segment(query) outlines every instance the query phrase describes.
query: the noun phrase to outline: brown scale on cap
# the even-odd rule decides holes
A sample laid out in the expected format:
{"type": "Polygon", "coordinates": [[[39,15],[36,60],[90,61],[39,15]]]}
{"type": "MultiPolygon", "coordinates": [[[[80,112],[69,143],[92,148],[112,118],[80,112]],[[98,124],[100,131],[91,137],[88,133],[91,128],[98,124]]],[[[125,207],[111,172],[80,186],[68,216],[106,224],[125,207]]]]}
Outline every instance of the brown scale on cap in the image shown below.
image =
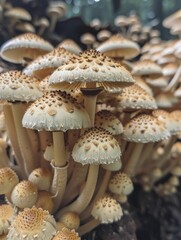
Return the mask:
{"type": "Polygon", "coordinates": [[[80,238],[77,232],[74,231],[76,230],[71,230],[67,228],[62,228],[62,230],[57,233],[52,239],[53,240],[80,240],[80,238]]]}
{"type": "Polygon", "coordinates": [[[0,205],[0,217],[1,215],[0,220],[0,235],[5,234],[7,234],[9,230],[9,228],[11,224],[11,222],[12,222],[15,215],[15,210],[12,206],[7,204],[2,204],[4,205],[0,205]]]}
{"type": "Polygon", "coordinates": [[[122,209],[119,203],[113,198],[109,196],[105,196],[105,197],[98,199],[93,207],[91,214],[94,218],[98,220],[102,223],[111,223],[120,220],[123,214],[122,209]]]}
{"type": "Polygon", "coordinates": [[[116,173],[111,179],[109,183],[109,189],[112,193],[119,194],[128,195],[132,192],[134,187],[133,188],[133,184],[130,177],[127,174],[119,172],[120,173],[116,173]]]}
{"type": "Polygon", "coordinates": [[[139,85],[135,84],[134,85],[127,87],[122,90],[121,94],[117,95],[113,101],[116,103],[114,104],[125,110],[138,109],[156,109],[157,107],[157,105],[155,99],[150,95],[142,88],[139,85]]]}
{"type": "Polygon", "coordinates": [[[123,138],[128,141],[140,143],[143,142],[141,143],[155,142],[168,138],[170,135],[169,131],[166,129],[165,124],[154,117],[148,114],[140,114],[129,121],[124,127],[123,138]]]}
{"type": "Polygon", "coordinates": [[[24,180],[20,182],[12,189],[11,196],[10,196],[12,203],[16,206],[20,208],[31,207],[36,203],[38,196],[38,190],[35,184],[31,183],[30,181],[24,180]]]}
{"type": "Polygon", "coordinates": [[[85,131],[84,135],[81,136],[78,141],[74,146],[72,154],[73,158],[76,162],[80,162],[82,164],[108,164],[119,160],[121,155],[121,151],[118,143],[116,139],[107,131],[101,128],[90,128],[89,130],[85,131]]]}
{"type": "Polygon", "coordinates": [[[67,84],[74,84],[71,86],[81,87],[85,87],[89,83],[94,83],[98,87],[102,86],[105,88],[113,85],[122,87],[132,85],[134,81],[130,73],[122,66],[106,56],[99,52],[91,49],[84,52],[78,56],[72,58],[65,64],[61,66],[56,70],[52,74],[49,79],[49,83],[54,87],[66,87],[68,88],[67,84]]]}
{"type": "Polygon", "coordinates": [[[36,78],[32,77],[30,77],[26,75],[20,71],[14,70],[6,72],[0,74],[0,83],[1,81],[0,88],[0,93],[1,91],[0,98],[2,100],[6,100],[11,102],[18,101],[26,102],[33,101],[42,95],[42,93],[39,89],[39,82],[36,78]]]}
{"type": "Polygon", "coordinates": [[[35,101],[27,110],[23,118],[22,122],[24,127],[40,130],[45,130],[49,131],[60,130],[65,131],[69,129],[85,128],[90,126],[90,120],[88,115],[84,108],[79,104],[76,101],[71,95],[64,92],[52,91],[46,93],[40,98],[35,101]]]}
{"type": "Polygon", "coordinates": [[[27,208],[25,209],[17,215],[10,228],[7,239],[11,240],[20,239],[40,239],[51,240],[53,236],[56,232],[56,223],[53,217],[46,211],[40,208],[32,207],[34,208],[27,208]]]}
{"type": "Polygon", "coordinates": [[[6,167],[5,168],[1,168],[0,171],[0,194],[5,194],[10,192],[13,188],[19,181],[17,174],[10,168],[6,167]]]}
{"type": "Polygon", "coordinates": [[[123,127],[121,122],[120,121],[114,114],[107,110],[102,110],[98,112],[97,112],[95,116],[95,125],[96,127],[100,127],[110,132],[111,134],[116,135],[121,134],[123,131],[123,127]]]}

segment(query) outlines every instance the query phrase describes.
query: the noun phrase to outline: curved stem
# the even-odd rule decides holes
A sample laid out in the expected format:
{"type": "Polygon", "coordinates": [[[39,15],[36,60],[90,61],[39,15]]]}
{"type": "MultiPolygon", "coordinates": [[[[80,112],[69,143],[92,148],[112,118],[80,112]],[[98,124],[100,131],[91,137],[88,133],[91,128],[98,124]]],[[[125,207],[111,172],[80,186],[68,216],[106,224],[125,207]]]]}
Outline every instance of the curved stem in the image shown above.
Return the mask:
{"type": "Polygon", "coordinates": [[[181,67],[180,65],[176,72],[174,76],[168,85],[165,89],[165,91],[170,91],[177,83],[178,82],[181,75],[181,67]]]}
{"type": "Polygon", "coordinates": [[[91,219],[91,220],[83,225],[80,226],[77,231],[78,232],[80,236],[82,236],[87,233],[94,229],[95,228],[99,225],[100,225],[100,221],[99,221],[95,219],[91,219]]]}

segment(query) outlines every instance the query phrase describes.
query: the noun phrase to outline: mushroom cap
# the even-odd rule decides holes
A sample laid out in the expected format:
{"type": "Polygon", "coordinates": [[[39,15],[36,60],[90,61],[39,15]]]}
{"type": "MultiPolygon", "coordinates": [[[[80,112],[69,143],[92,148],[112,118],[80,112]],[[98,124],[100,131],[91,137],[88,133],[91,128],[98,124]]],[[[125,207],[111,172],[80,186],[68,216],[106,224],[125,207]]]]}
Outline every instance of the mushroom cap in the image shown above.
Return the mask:
{"type": "Polygon", "coordinates": [[[149,94],[142,88],[137,84],[134,84],[134,85],[124,88],[120,94],[116,96],[115,97],[113,101],[115,105],[120,107],[120,108],[125,110],[138,109],[157,109],[157,105],[155,100],[154,97],[149,94]]]}
{"type": "Polygon", "coordinates": [[[74,54],[69,52],[63,48],[55,48],[55,49],[48,53],[41,56],[37,58],[28,65],[26,67],[23,71],[25,74],[30,76],[32,75],[40,79],[42,79],[49,75],[57,68],[62,65],[69,60],[69,58],[73,57],[74,55],[74,54]]]}
{"type": "Polygon", "coordinates": [[[84,33],[83,36],[82,34],[80,39],[83,44],[88,45],[93,44],[95,42],[95,38],[93,34],[89,33],[84,33]]]}
{"type": "Polygon", "coordinates": [[[101,128],[90,128],[81,136],[73,147],[72,156],[75,161],[80,163],[84,165],[85,164],[107,164],[112,163],[119,160],[121,156],[121,150],[119,144],[115,138],[107,131],[101,128]]]}
{"type": "Polygon", "coordinates": [[[16,19],[20,20],[31,21],[32,18],[30,13],[25,9],[20,7],[14,7],[10,9],[6,11],[5,10],[4,16],[9,18],[16,19]]]}
{"type": "Polygon", "coordinates": [[[37,186],[38,190],[42,190],[49,191],[51,185],[52,179],[52,173],[49,169],[45,168],[37,168],[33,170],[28,177],[28,180],[35,184],[37,186]]]}
{"type": "Polygon", "coordinates": [[[19,181],[18,177],[15,171],[14,172],[11,168],[7,167],[3,167],[5,168],[0,168],[0,194],[5,194],[10,192],[13,188],[19,181]]]}
{"type": "Polygon", "coordinates": [[[38,193],[38,197],[36,203],[35,202],[35,207],[40,208],[41,208],[48,211],[50,213],[52,213],[54,208],[54,205],[52,196],[50,192],[44,191],[39,191],[38,193]]]}
{"type": "Polygon", "coordinates": [[[118,135],[122,133],[123,131],[123,126],[120,120],[111,112],[107,110],[102,110],[98,112],[97,112],[95,116],[95,127],[100,127],[106,130],[112,134],[113,135],[118,135]]]}
{"type": "Polygon", "coordinates": [[[134,80],[129,72],[125,68],[108,57],[102,54],[95,50],[90,50],[84,51],[84,52],[78,56],[72,58],[65,64],[56,69],[50,77],[49,82],[53,87],[57,87],[61,89],[68,86],[73,88],[78,87],[84,87],[86,83],[95,82],[99,88],[101,86],[105,88],[110,86],[111,87],[123,87],[131,85],[134,83],[134,80]]]}
{"type": "Polygon", "coordinates": [[[160,89],[167,87],[168,83],[170,79],[170,77],[163,75],[159,77],[156,77],[154,80],[151,76],[151,78],[147,77],[145,79],[146,83],[153,88],[162,88],[160,89]]]}
{"type": "Polygon", "coordinates": [[[69,129],[80,129],[90,127],[90,119],[88,114],[81,104],[78,104],[75,99],[65,92],[52,91],[46,93],[40,98],[35,101],[26,111],[23,117],[22,122],[23,126],[27,128],[40,130],[53,131],[66,131],[69,129]]]}
{"type": "Polygon", "coordinates": [[[32,207],[36,202],[38,197],[38,190],[36,186],[36,185],[31,182],[27,180],[22,180],[24,181],[19,182],[13,189],[10,196],[12,203],[16,206],[20,208],[32,207]]]}
{"type": "Polygon", "coordinates": [[[41,55],[53,50],[53,46],[47,41],[40,37],[34,33],[24,33],[12,38],[4,43],[1,47],[0,54],[1,58],[9,62],[15,63],[19,63],[21,64],[25,62],[26,58],[29,59],[34,59],[41,55]]]}
{"type": "Polygon", "coordinates": [[[103,42],[110,38],[112,34],[109,30],[104,29],[100,31],[97,33],[97,39],[102,42],[103,42]]]}
{"type": "Polygon", "coordinates": [[[7,204],[4,204],[0,205],[0,217],[1,215],[0,222],[0,235],[7,234],[9,230],[9,228],[11,224],[11,222],[12,222],[15,215],[15,210],[11,205],[7,204]]]}
{"type": "Polygon", "coordinates": [[[104,196],[96,201],[93,207],[91,214],[94,218],[98,220],[102,223],[109,224],[107,223],[112,223],[116,221],[120,220],[123,215],[122,209],[119,203],[113,198],[109,196],[104,196]]]}
{"type": "Polygon", "coordinates": [[[79,55],[82,51],[82,50],[79,46],[74,40],[70,39],[66,39],[64,40],[60,43],[59,43],[57,47],[60,47],[65,49],[71,53],[76,54],[74,55],[79,55]]]}
{"type": "Polygon", "coordinates": [[[108,184],[109,190],[113,193],[118,194],[129,195],[133,190],[134,189],[133,184],[131,178],[125,173],[119,172],[112,176],[111,180],[110,178],[109,186],[108,184]]]}
{"type": "Polygon", "coordinates": [[[163,122],[161,122],[156,118],[151,115],[147,114],[140,114],[130,120],[124,127],[123,136],[122,134],[123,139],[132,142],[143,143],[156,142],[160,141],[169,137],[170,135],[170,133],[163,122]]]}
{"type": "Polygon", "coordinates": [[[24,102],[28,102],[33,101],[38,98],[42,96],[42,92],[39,89],[39,82],[36,78],[28,76],[20,71],[14,70],[6,72],[0,74],[0,99],[2,100],[6,100],[12,102],[19,101],[24,102]]]}
{"type": "Polygon", "coordinates": [[[175,110],[170,113],[172,120],[173,118],[172,124],[173,122],[173,128],[172,133],[175,134],[176,134],[181,131],[181,110],[175,110]]]}
{"type": "Polygon", "coordinates": [[[35,29],[33,25],[29,23],[24,22],[20,23],[22,22],[18,23],[17,23],[15,27],[15,29],[19,31],[24,33],[27,32],[35,33],[36,30],[35,29]]]}
{"type": "Polygon", "coordinates": [[[152,61],[148,60],[142,60],[137,62],[133,65],[133,67],[132,74],[137,75],[142,75],[140,76],[148,75],[152,75],[150,76],[154,75],[158,76],[162,75],[162,69],[159,65],[152,61]]]}
{"type": "Polygon", "coordinates": [[[119,171],[121,168],[122,166],[122,162],[120,158],[118,161],[108,164],[102,164],[101,167],[106,170],[113,171],[119,171]]]}
{"type": "Polygon", "coordinates": [[[74,232],[76,231],[72,229],[72,230],[69,229],[65,227],[63,228],[61,229],[63,230],[58,231],[54,237],[53,236],[52,240],[80,240],[80,238],[77,232],[74,232]]]}
{"type": "Polygon", "coordinates": [[[80,224],[80,219],[79,215],[75,212],[68,212],[63,214],[62,214],[59,219],[58,221],[62,223],[69,229],[73,229],[77,230],[79,228],[80,224]]]}
{"type": "Polygon", "coordinates": [[[170,108],[174,106],[178,101],[178,100],[174,95],[174,93],[170,91],[166,92],[161,91],[158,95],[155,96],[155,99],[157,103],[158,108],[170,108]]]}
{"type": "Polygon", "coordinates": [[[134,42],[119,35],[113,35],[107,40],[98,46],[97,50],[103,53],[107,56],[115,58],[121,58],[130,59],[135,57],[139,54],[140,50],[140,48],[138,44],[134,42]]]}
{"type": "Polygon", "coordinates": [[[175,12],[164,19],[162,25],[163,23],[163,26],[167,28],[171,28],[173,24],[174,26],[176,24],[178,19],[181,19],[181,10],[179,10],[175,12]]]}
{"type": "Polygon", "coordinates": [[[176,158],[181,156],[181,142],[178,142],[174,143],[171,149],[170,153],[172,157],[176,158]]]}
{"type": "Polygon", "coordinates": [[[51,240],[54,235],[55,235],[56,231],[56,222],[54,218],[47,211],[40,208],[32,207],[34,208],[26,208],[17,215],[12,224],[10,227],[9,232],[7,238],[8,240],[25,239],[29,240],[36,239],[40,239],[51,240]]]}
{"type": "Polygon", "coordinates": [[[178,68],[178,64],[176,63],[170,62],[172,63],[167,63],[163,68],[163,75],[166,76],[173,76],[176,72],[178,68]]]}

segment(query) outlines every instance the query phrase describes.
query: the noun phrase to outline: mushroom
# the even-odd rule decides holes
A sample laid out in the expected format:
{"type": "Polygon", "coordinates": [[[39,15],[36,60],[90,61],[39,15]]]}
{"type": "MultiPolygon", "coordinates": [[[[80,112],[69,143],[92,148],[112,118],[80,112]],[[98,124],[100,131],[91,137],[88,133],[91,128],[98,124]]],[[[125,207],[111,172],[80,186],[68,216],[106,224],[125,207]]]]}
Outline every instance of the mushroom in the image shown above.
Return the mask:
{"type": "Polygon", "coordinates": [[[77,230],[79,228],[80,224],[80,220],[79,215],[75,212],[68,212],[63,214],[62,214],[60,218],[59,217],[59,222],[60,222],[65,225],[65,227],[69,228],[67,229],[72,229],[77,230]]]}
{"type": "Polygon", "coordinates": [[[76,231],[72,229],[72,230],[69,229],[65,227],[63,228],[55,234],[55,236],[51,239],[54,240],[65,240],[63,239],[68,240],[68,239],[75,240],[80,240],[80,238],[77,232],[74,232],[76,231]]]}
{"type": "Polygon", "coordinates": [[[0,217],[1,215],[0,222],[0,235],[7,234],[9,230],[9,228],[16,214],[15,212],[15,208],[12,206],[7,204],[4,204],[0,205],[0,217]]]}
{"type": "Polygon", "coordinates": [[[111,37],[112,33],[108,30],[104,29],[100,31],[97,33],[97,39],[101,42],[103,42],[107,40],[111,37]]]}
{"type": "Polygon", "coordinates": [[[36,21],[35,22],[34,24],[37,28],[38,26],[38,35],[41,36],[43,35],[46,30],[50,25],[49,20],[47,18],[43,17],[41,18],[36,21]]]}
{"type": "Polygon", "coordinates": [[[53,199],[51,193],[46,191],[39,191],[38,194],[37,200],[34,206],[37,208],[41,208],[48,211],[50,214],[53,213],[54,207],[53,199]]]}
{"type": "Polygon", "coordinates": [[[82,51],[82,50],[74,40],[70,39],[65,39],[60,43],[59,43],[57,47],[63,48],[65,49],[71,53],[76,54],[74,55],[79,55],[82,51]]]}
{"type": "Polygon", "coordinates": [[[89,33],[85,33],[81,35],[80,40],[82,43],[86,45],[87,49],[93,48],[92,47],[95,41],[95,38],[93,34],[89,33]]]}
{"type": "Polygon", "coordinates": [[[54,218],[47,211],[40,208],[32,207],[34,208],[27,208],[20,212],[19,213],[15,218],[11,226],[10,227],[9,232],[7,236],[7,240],[19,239],[24,239],[28,240],[35,239],[40,239],[51,240],[55,234],[56,232],[56,222],[54,218]]]}

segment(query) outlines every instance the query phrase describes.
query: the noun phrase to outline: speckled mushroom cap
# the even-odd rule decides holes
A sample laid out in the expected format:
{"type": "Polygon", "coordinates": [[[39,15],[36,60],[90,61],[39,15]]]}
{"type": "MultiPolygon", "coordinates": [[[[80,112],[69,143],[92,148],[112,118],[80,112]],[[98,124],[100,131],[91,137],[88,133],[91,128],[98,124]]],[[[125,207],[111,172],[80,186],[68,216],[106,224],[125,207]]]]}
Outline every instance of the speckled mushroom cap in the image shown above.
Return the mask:
{"type": "Polygon", "coordinates": [[[54,218],[47,211],[40,208],[32,207],[34,208],[27,208],[25,209],[17,215],[10,228],[8,233],[7,240],[29,240],[38,239],[51,240],[54,235],[55,235],[56,231],[56,223],[54,218]]]}
{"type": "Polygon", "coordinates": [[[62,230],[57,232],[56,235],[51,239],[54,240],[80,240],[80,238],[77,232],[74,232],[76,231],[72,229],[72,230],[69,229],[64,227],[63,229],[62,227],[62,230]]]}
{"type": "Polygon", "coordinates": [[[44,55],[37,58],[26,67],[23,71],[26,75],[33,76],[38,77],[36,78],[42,79],[49,75],[57,68],[69,60],[69,58],[73,57],[74,55],[75,54],[71,53],[63,48],[55,48],[55,49],[48,53],[44,55]]]}
{"type": "Polygon", "coordinates": [[[132,74],[136,75],[140,75],[142,76],[146,75],[153,76],[151,75],[156,76],[154,75],[158,76],[162,75],[162,68],[156,63],[150,60],[140,60],[142,61],[137,61],[133,66],[132,74]]]}
{"type": "Polygon", "coordinates": [[[9,228],[13,219],[15,216],[15,209],[10,205],[6,204],[2,204],[1,206],[0,204],[0,217],[1,215],[0,220],[0,235],[5,234],[7,234],[9,230],[9,228]]]}
{"type": "Polygon", "coordinates": [[[37,99],[27,110],[24,115],[22,121],[23,126],[27,128],[40,130],[53,131],[66,131],[69,129],[80,129],[90,127],[90,119],[87,112],[81,105],[77,103],[75,99],[65,92],[51,91],[53,92],[48,92],[44,94],[41,98],[37,99]]]}
{"type": "Polygon", "coordinates": [[[132,181],[128,175],[125,173],[119,172],[112,176],[111,180],[110,178],[109,186],[108,184],[109,190],[113,193],[118,194],[129,195],[133,190],[134,189],[132,181]]]}
{"type": "Polygon", "coordinates": [[[163,122],[161,122],[156,118],[151,115],[147,114],[141,114],[131,119],[124,127],[123,136],[122,134],[123,139],[132,142],[143,143],[156,142],[160,141],[169,137],[170,135],[169,131],[168,131],[163,122]]]}
{"type": "Polygon", "coordinates": [[[64,224],[68,229],[72,229],[77,230],[80,225],[80,218],[78,214],[79,213],[73,212],[67,212],[63,214],[62,214],[59,219],[58,221],[64,224]]]}
{"type": "Polygon", "coordinates": [[[83,164],[108,164],[119,160],[121,155],[121,152],[119,144],[115,138],[107,131],[101,128],[90,128],[78,139],[77,143],[73,146],[72,156],[75,161],[80,163],[83,164]]]}
{"type": "Polygon", "coordinates": [[[5,168],[0,168],[0,194],[5,194],[10,192],[13,188],[19,181],[18,177],[15,171],[14,172],[11,168],[7,167],[3,167],[5,168]]]}
{"type": "Polygon", "coordinates": [[[53,175],[52,177],[52,173],[49,169],[43,168],[37,168],[33,170],[28,177],[28,180],[35,184],[38,188],[38,190],[42,190],[49,191],[51,185],[52,179],[53,175]]]}
{"type": "Polygon", "coordinates": [[[121,93],[114,98],[114,104],[122,109],[126,110],[137,109],[157,109],[157,105],[155,100],[153,96],[149,95],[146,91],[137,84],[134,84],[134,85],[124,88],[123,89],[121,93]]]}
{"type": "Polygon", "coordinates": [[[50,77],[49,82],[53,87],[58,88],[68,87],[69,82],[69,87],[75,88],[76,87],[85,87],[87,83],[95,83],[99,87],[101,86],[105,88],[108,87],[123,87],[131,85],[135,82],[131,75],[125,68],[108,57],[102,54],[95,50],[90,49],[84,52],[78,56],[72,58],[65,64],[56,69],[50,77]]]}
{"type": "Polygon", "coordinates": [[[27,180],[22,180],[24,181],[19,182],[13,189],[10,196],[12,203],[16,206],[20,208],[32,207],[35,203],[37,201],[38,195],[38,190],[36,186],[36,185],[31,182],[27,180]]]}
{"type": "Polygon", "coordinates": [[[98,220],[102,223],[106,223],[106,224],[115,222],[119,220],[120,220],[123,215],[122,209],[120,205],[115,199],[110,196],[105,196],[97,200],[93,207],[91,214],[94,218],[98,220]]]}
{"type": "Polygon", "coordinates": [[[64,48],[71,53],[78,55],[82,52],[82,50],[78,45],[76,42],[71,39],[67,39],[63,40],[60,44],[59,43],[57,47],[61,47],[64,48]]]}
{"type": "Polygon", "coordinates": [[[97,112],[95,116],[95,127],[100,127],[108,131],[113,135],[118,135],[122,133],[123,131],[123,127],[121,121],[111,112],[107,110],[102,110],[98,112],[97,112]]]}
{"type": "Polygon", "coordinates": [[[4,43],[1,47],[0,54],[1,58],[9,62],[22,64],[22,63],[26,62],[26,59],[34,59],[41,55],[53,50],[53,46],[47,41],[37,35],[33,33],[24,33],[9,40],[4,43]]]}
{"type": "Polygon", "coordinates": [[[20,71],[14,70],[6,72],[0,74],[0,100],[6,100],[12,102],[19,101],[24,102],[28,102],[33,101],[41,96],[42,96],[42,92],[39,89],[39,83],[37,79],[33,77],[30,77],[26,75],[20,71]]]}
{"type": "Polygon", "coordinates": [[[172,124],[173,122],[173,128],[172,133],[175,134],[176,134],[181,131],[181,110],[175,110],[171,112],[170,113],[172,120],[173,118],[172,124]]]}
{"type": "Polygon", "coordinates": [[[122,58],[129,59],[133,58],[139,54],[140,50],[140,48],[138,44],[134,42],[119,35],[113,35],[107,40],[98,46],[97,50],[104,53],[106,55],[110,57],[117,58],[122,58]]]}

